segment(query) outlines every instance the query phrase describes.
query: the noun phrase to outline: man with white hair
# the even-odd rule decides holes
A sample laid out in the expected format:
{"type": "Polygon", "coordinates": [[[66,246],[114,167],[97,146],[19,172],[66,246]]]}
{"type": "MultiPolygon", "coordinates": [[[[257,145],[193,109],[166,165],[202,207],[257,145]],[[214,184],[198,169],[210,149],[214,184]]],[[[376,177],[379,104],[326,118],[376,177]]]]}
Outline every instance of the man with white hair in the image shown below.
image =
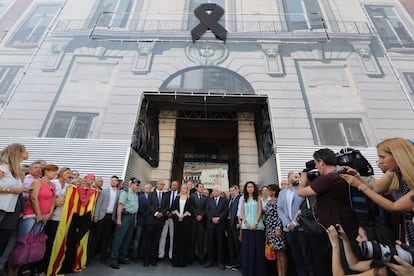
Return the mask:
{"type": "Polygon", "coordinates": [[[220,197],[221,192],[219,186],[214,186],[212,193],[212,197],[209,198],[206,205],[205,215],[207,220],[208,248],[208,256],[209,260],[205,265],[205,267],[211,267],[216,259],[217,260],[217,264],[220,269],[225,269],[224,265],[223,246],[225,231],[225,222],[228,216],[228,212],[227,199],[220,197]]]}

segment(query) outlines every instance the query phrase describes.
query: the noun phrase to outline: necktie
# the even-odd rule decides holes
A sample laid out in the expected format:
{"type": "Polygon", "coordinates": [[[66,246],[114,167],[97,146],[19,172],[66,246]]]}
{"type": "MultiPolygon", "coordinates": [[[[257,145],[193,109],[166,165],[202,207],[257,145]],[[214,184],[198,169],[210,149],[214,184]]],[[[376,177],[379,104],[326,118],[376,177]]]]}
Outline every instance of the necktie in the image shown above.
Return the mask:
{"type": "Polygon", "coordinates": [[[220,198],[216,198],[216,207],[218,205],[219,199],[220,198]]]}
{"type": "Polygon", "coordinates": [[[161,204],[161,192],[157,192],[158,194],[158,200],[160,206],[161,204]]]}
{"type": "Polygon", "coordinates": [[[234,198],[231,198],[229,205],[229,209],[232,205],[234,200],[234,198]]]}
{"type": "Polygon", "coordinates": [[[199,200],[201,200],[201,195],[202,194],[198,193],[199,200]]]}
{"type": "Polygon", "coordinates": [[[175,197],[175,193],[173,190],[171,194],[170,207],[171,207],[174,201],[175,197]]]}

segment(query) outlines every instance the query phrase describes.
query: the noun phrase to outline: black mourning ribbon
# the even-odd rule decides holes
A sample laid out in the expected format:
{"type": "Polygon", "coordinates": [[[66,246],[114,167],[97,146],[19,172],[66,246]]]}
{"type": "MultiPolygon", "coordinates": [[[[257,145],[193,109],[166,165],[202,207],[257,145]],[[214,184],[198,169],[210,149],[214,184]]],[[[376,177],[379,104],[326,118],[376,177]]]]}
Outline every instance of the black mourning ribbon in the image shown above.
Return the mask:
{"type": "Polygon", "coordinates": [[[203,3],[197,7],[194,11],[195,16],[200,20],[199,24],[191,30],[192,40],[194,42],[200,38],[207,30],[211,30],[215,34],[216,38],[223,40],[225,43],[227,36],[227,30],[222,26],[218,22],[224,14],[224,9],[220,6],[214,3],[203,3]]]}

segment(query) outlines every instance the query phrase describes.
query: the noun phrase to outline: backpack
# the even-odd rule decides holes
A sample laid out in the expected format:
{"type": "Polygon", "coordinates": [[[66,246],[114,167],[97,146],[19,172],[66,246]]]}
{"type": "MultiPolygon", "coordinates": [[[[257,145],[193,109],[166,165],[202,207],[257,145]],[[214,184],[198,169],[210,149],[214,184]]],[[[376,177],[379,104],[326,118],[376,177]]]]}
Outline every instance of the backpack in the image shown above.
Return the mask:
{"type": "Polygon", "coordinates": [[[321,225],[317,216],[316,209],[317,196],[312,196],[310,197],[305,197],[300,207],[300,212],[297,219],[301,226],[304,230],[304,232],[315,235],[321,235],[326,234],[325,232],[325,228],[321,225]]]}

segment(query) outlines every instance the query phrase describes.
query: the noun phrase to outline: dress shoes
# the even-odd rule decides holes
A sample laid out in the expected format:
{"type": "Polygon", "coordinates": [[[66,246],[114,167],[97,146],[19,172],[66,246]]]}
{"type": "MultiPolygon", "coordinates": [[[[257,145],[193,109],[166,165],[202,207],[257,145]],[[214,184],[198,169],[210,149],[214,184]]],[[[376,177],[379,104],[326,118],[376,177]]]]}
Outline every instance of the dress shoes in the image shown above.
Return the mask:
{"type": "Polygon", "coordinates": [[[157,262],[154,261],[152,262],[151,263],[152,266],[157,266],[157,262]]]}
{"type": "Polygon", "coordinates": [[[203,266],[206,268],[212,267],[213,266],[212,262],[208,262],[203,266]]]}
{"type": "Polygon", "coordinates": [[[219,269],[224,270],[225,268],[225,267],[222,263],[218,263],[217,265],[219,269]]]}
{"type": "Polygon", "coordinates": [[[121,262],[119,263],[124,264],[130,264],[130,260],[128,259],[124,259],[119,261],[121,262]]]}
{"type": "Polygon", "coordinates": [[[148,260],[144,260],[143,265],[146,267],[150,266],[149,265],[149,261],[148,260]]]}
{"type": "Polygon", "coordinates": [[[111,264],[110,267],[114,269],[120,269],[120,266],[117,264],[111,264]]]}

